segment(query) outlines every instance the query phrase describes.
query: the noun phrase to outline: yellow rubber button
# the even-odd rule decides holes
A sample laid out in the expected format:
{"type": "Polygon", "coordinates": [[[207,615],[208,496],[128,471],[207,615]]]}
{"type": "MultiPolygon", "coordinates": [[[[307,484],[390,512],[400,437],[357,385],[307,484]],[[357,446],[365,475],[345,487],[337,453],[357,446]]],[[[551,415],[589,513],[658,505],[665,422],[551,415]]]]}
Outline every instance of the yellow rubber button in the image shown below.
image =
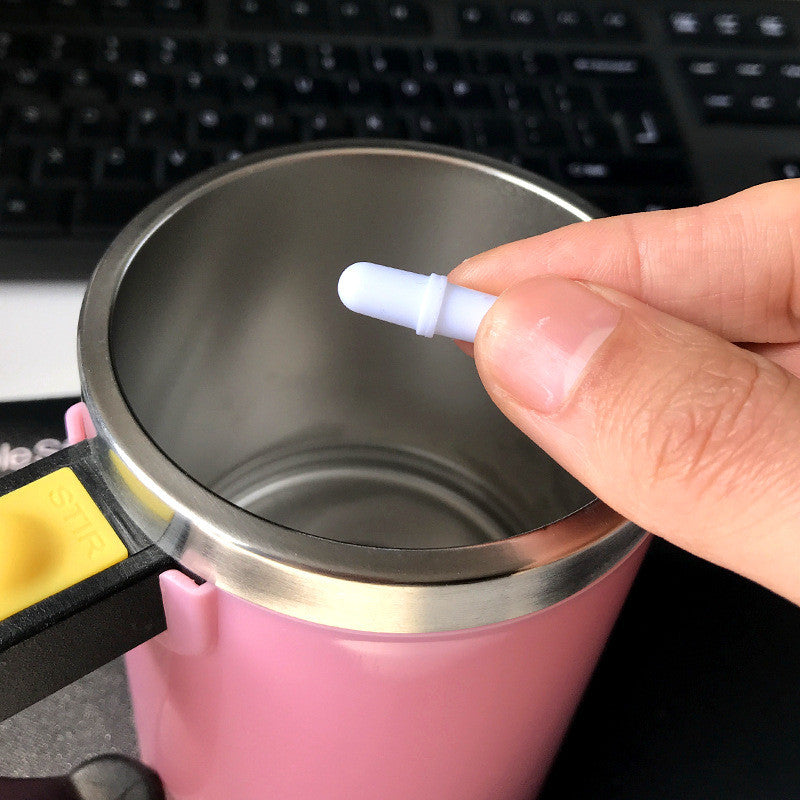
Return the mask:
{"type": "Polygon", "coordinates": [[[126,548],[71,469],[64,467],[16,490],[0,498],[0,621],[125,559],[128,554],[126,548]]]}

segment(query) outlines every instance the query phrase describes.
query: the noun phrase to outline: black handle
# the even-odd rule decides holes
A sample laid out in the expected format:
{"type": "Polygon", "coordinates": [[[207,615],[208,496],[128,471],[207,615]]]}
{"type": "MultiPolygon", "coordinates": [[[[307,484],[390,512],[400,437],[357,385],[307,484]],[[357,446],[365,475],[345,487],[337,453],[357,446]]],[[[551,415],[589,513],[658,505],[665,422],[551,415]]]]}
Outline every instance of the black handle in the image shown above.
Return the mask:
{"type": "Polygon", "coordinates": [[[16,778],[0,777],[0,800],[165,800],[165,794],[160,780],[155,772],[137,761],[124,756],[114,754],[98,756],[83,763],[66,776],[39,778],[16,778]]]}
{"type": "Polygon", "coordinates": [[[13,614],[0,622],[0,721],[10,716],[165,630],[166,626],[158,579],[160,573],[178,565],[134,526],[103,482],[96,477],[90,442],[85,441],[0,478],[0,498],[64,467],[70,469],[110,524],[127,550],[128,556],[116,564],[13,614]]]}

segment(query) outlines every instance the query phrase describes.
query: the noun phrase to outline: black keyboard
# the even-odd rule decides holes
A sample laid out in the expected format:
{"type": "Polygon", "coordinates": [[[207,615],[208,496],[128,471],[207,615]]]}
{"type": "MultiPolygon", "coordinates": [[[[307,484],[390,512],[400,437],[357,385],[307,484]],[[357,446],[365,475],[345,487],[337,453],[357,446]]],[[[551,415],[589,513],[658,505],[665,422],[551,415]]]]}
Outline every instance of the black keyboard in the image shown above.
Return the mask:
{"type": "Polygon", "coordinates": [[[8,240],[107,239],[141,208],[165,189],[205,168],[252,151],[296,142],[346,137],[405,139],[449,145],[491,155],[558,181],[611,213],[687,205],[769,178],[800,176],[800,10],[796,4],[595,2],[449,2],[400,0],[0,0],[0,236],[8,240]]]}

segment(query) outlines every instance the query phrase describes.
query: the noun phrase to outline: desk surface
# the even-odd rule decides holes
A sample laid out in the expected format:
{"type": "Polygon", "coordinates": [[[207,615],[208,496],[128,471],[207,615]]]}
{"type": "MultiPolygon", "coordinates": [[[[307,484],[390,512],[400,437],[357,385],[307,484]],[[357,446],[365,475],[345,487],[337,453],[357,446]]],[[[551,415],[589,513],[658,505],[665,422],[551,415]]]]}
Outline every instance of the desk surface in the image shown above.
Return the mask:
{"type": "MultiPolygon", "coordinates": [[[[594,800],[679,800],[717,798],[729,800],[774,800],[800,797],[800,609],[741,578],[688,555],[662,541],[654,541],[555,764],[540,800],[587,798],[594,800]]],[[[23,776],[62,773],[89,756],[104,752],[136,752],[122,665],[116,661],[0,725],[0,774],[23,776]]],[[[61,437],[61,415],[67,403],[55,401],[39,405],[33,422],[28,405],[0,405],[0,458],[13,447],[29,447],[45,437],[61,437]]]]}

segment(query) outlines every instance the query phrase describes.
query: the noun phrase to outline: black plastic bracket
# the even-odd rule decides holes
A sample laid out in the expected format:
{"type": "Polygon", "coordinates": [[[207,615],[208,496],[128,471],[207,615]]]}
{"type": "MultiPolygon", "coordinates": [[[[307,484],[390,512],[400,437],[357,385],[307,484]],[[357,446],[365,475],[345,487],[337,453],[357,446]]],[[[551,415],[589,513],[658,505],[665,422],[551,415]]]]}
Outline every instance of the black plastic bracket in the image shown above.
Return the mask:
{"type": "Polygon", "coordinates": [[[165,800],[165,794],[160,779],[154,771],[135,760],[118,754],[108,754],[95,757],[83,763],[64,776],[39,778],[20,778],[0,777],[0,800],[165,800]]]}
{"type": "Polygon", "coordinates": [[[5,719],[165,630],[166,626],[158,577],[161,572],[179,565],[148,539],[134,526],[103,482],[97,477],[91,452],[91,443],[87,441],[69,447],[0,479],[0,497],[62,467],[71,468],[128,549],[129,555],[126,559],[15,614],[0,622],[0,720],[5,719]]]}

